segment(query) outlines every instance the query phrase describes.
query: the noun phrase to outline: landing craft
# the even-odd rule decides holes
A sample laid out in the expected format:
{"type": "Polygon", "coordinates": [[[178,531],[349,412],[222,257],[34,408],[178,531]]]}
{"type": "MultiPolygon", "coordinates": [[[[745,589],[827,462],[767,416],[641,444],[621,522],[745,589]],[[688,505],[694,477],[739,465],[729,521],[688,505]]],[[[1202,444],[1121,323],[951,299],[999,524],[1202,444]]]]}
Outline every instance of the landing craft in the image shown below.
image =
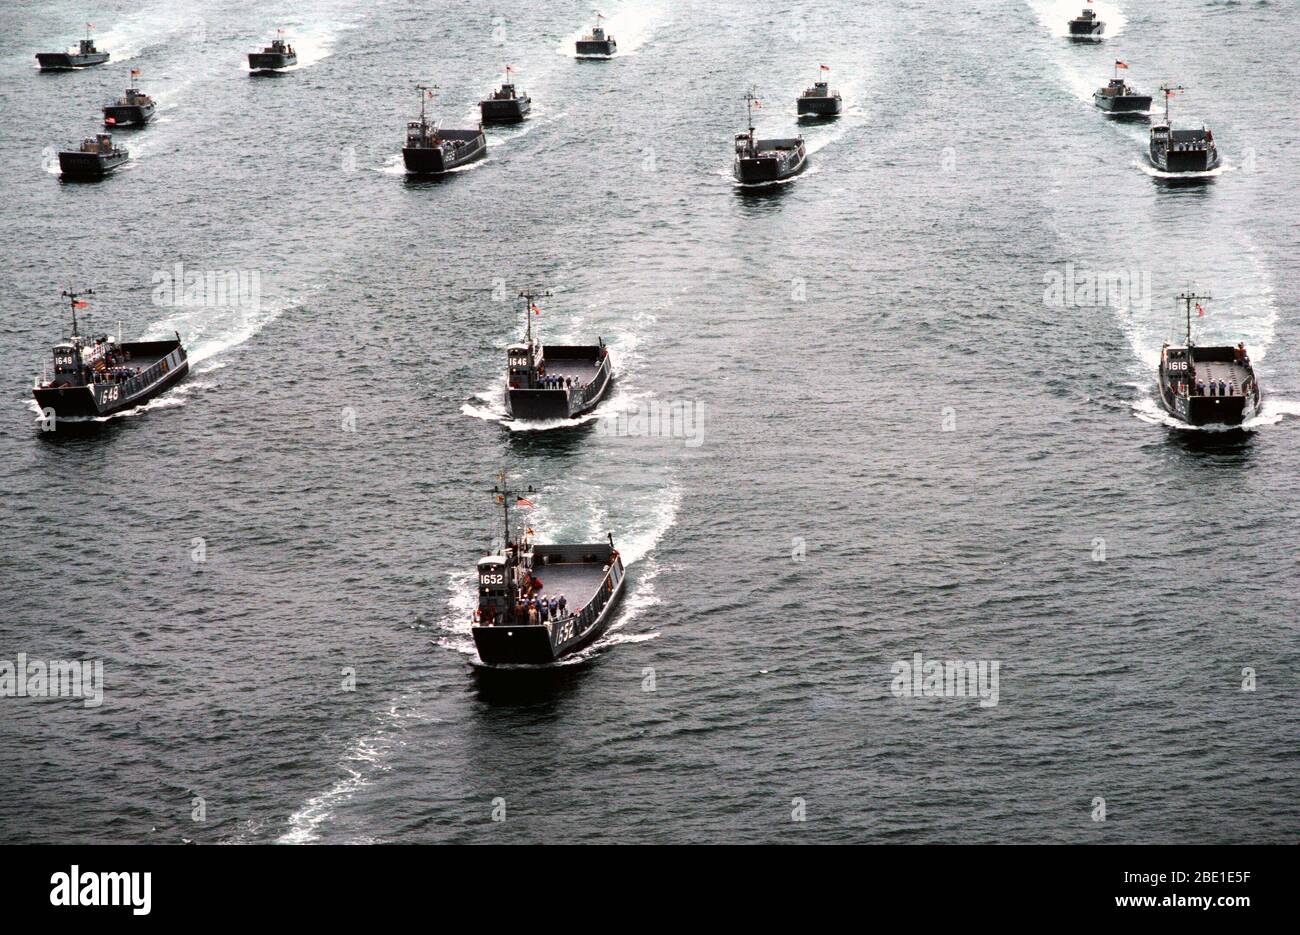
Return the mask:
{"type": "Polygon", "coordinates": [[[805,145],[802,136],[790,138],[755,139],[752,113],[753,107],[762,105],[752,92],[745,95],[748,119],[748,133],[736,134],[733,173],[738,181],[745,184],[774,183],[791,177],[803,171],[807,159],[805,145]]]}
{"type": "Polygon", "coordinates": [[[94,28],[93,24],[87,23],[87,37],[79,41],[78,47],[61,52],[43,53],[36,54],[40,69],[44,71],[69,70],[87,67],[107,62],[110,57],[110,52],[98,50],[89,34],[94,28]]]}
{"type": "Polygon", "coordinates": [[[83,336],[78,331],[77,310],[88,306],[83,297],[95,294],[89,289],[82,292],[65,291],[61,294],[71,302],[72,333],[70,338],[53,347],[53,377],[47,372],[35,381],[32,394],[42,411],[51,410],[57,418],[106,416],[142,404],[178,382],[188,371],[188,358],[177,333],[175,340],[125,343],[106,334],[91,338],[83,336]]]}
{"type": "Polygon", "coordinates": [[[531,99],[524,91],[516,89],[512,76],[514,69],[507,64],[504,82],[499,89],[493,92],[489,98],[480,102],[481,120],[483,124],[516,123],[523,121],[531,110],[531,99]]]}
{"type": "Polygon", "coordinates": [[[827,81],[822,79],[829,68],[823,64],[819,69],[819,77],[812,87],[806,89],[797,100],[797,112],[800,118],[827,118],[840,116],[842,109],[842,100],[839,92],[830,90],[827,81]]]}
{"type": "Polygon", "coordinates": [[[1152,164],[1159,170],[1170,173],[1192,173],[1212,170],[1220,165],[1220,156],[1211,130],[1203,126],[1198,129],[1176,130],[1172,129],[1169,113],[1169,100],[1177,91],[1186,90],[1181,86],[1162,85],[1160,91],[1164,93],[1165,109],[1163,118],[1157,119],[1151,127],[1149,142],[1149,157],[1152,164]]]}
{"type": "Polygon", "coordinates": [[[533,507],[531,498],[506,489],[504,471],[492,491],[495,502],[503,508],[504,530],[501,550],[480,559],[477,566],[478,596],[471,629],[480,660],[487,666],[534,666],[551,664],[589,645],[606,630],[625,587],[624,566],[610,534],[606,542],[573,544],[534,544],[531,527],[514,534],[510,520],[510,506],[533,507]]]}
{"type": "MultiPolygon", "coordinates": [[[[114,128],[125,128],[142,127],[152,119],[156,109],[156,101],[135,87],[126,88],[123,95],[114,102],[103,107],[104,121],[106,126],[114,128]]],[[[140,75],[139,69],[132,69],[131,74],[132,80],[140,75]]]]}
{"type": "Polygon", "coordinates": [[[297,60],[297,55],[292,45],[283,38],[283,29],[278,29],[277,38],[260,52],[248,53],[248,64],[252,74],[271,74],[296,64],[297,60]]]}
{"type": "Polygon", "coordinates": [[[1158,379],[1162,403],[1169,412],[1184,422],[1198,426],[1211,424],[1238,425],[1259,413],[1261,391],[1244,342],[1231,346],[1203,347],[1193,344],[1191,328],[1191,311],[1194,305],[1200,317],[1205,314],[1204,303],[1212,297],[1189,293],[1178,295],[1178,301],[1184,305],[1186,316],[1186,338],[1184,346],[1172,346],[1167,343],[1162,347],[1158,379]]]}
{"type": "Polygon", "coordinates": [[[604,18],[603,14],[597,13],[596,23],[590,34],[584,36],[576,41],[576,53],[580,56],[610,58],[617,52],[617,43],[613,36],[607,36],[605,30],[601,24],[604,18]]]}
{"type": "Polygon", "coordinates": [[[425,175],[439,175],[483,158],[487,155],[486,138],[481,126],[477,129],[448,130],[440,128],[439,123],[426,119],[425,98],[432,98],[436,86],[417,85],[421,102],[420,120],[408,122],[406,143],[403,149],[404,164],[409,173],[425,175]]]}
{"type": "Polygon", "coordinates": [[[1118,75],[1120,70],[1130,68],[1126,62],[1115,60],[1114,75],[1107,85],[1095,91],[1093,96],[1096,106],[1113,114],[1135,114],[1142,115],[1151,109],[1152,96],[1140,94],[1118,75]]]}
{"type": "Polygon", "coordinates": [[[525,290],[519,293],[525,304],[526,329],[524,342],[507,347],[506,407],[513,419],[558,420],[575,418],[594,409],[604,396],[613,380],[612,364],[602,338],[597,345],[545,345],[533,335],[532,320],[540,311],[534,300],[551,294],[525,290]]]}
{"type": "MultiPolygon", "coordinates": [[[[1086,7],[1081,12],[1079,16],[1069,21],[1068,28],[1071,39],[1078,41],[1093,40],[1098,42],[1102,39],[1105,28],[1105,23],[1098,19],[1096,12],[1090,7],[1086,7]]],[[[1087,0],[1091,4],[1093,0],[1087,0]]]]}
{"type": "Polygon", "coordinates": [[[78,180],[97,180],[114,171],[129,159],[128,149],[114,144],[110,134],[103,133],[83,139],[79,149],[59,151],[58,156],[62,178],[78,180]]]}

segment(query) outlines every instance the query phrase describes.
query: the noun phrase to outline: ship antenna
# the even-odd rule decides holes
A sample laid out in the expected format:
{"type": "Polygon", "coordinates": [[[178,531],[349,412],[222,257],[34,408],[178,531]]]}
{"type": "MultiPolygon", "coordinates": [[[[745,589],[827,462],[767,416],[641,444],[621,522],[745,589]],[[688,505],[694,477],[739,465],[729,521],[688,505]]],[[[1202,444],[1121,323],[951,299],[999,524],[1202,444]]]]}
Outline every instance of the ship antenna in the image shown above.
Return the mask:
{"type": "MultiPolygon", "coordinates": [[[[506,489],[506,473],[502,469],[498,474],[497,483],[492,489],[493,494],[502,506],[503,510],[504,534],[504,548],[508,550],[511,546],[511,530],[509,512],[510,501],[517,493],[506,489]]],[[[508,575],[508,598],[513,604],[514,596],[514,582],[508,575]]],[[[530,485],[527,489],[527,493],[535,493],[535,488],[530,485]]]]}
{"type": "Polygon", "coordinates": [[[438,90],[439,86],[435,85],[429,86],[418,84],[416,86],[420,94],[421,108],[421,113],[420,117],[422,132],[427,136],[427,123],[425,113],[425,103],[427,97],[433,97],[430,92],[438,90]]]}
{"type": "Polygon", "coordinates": [[[1185,307],[1187,336],[1186,337],[1186,343],[1189,348],[1193,346],[1191,334],[1191,315],[1190,313],[1193,302],[1209,301],[1213,298],[1211,294],[1199,295],[1189,291],[1180,294],[1177,300],[1183,303],[1185,307]]]}
{"type": "Polygon", "coordinates": [[[749,149],[751,153],[754,151],[754,132],[755,128],[753,124],[752,112],[752,108],[757,99],[752,88],[745,96],[747,108],[748,140],[749,149]]]}
{"type": "Polygon", "coordinates": [[[72,318],[72,336],[74,340],[79,336],[76,312],[78,300],[83,296],[95,294],[93,289],[87,289],[81,292],[77,292],[71,291],[71,285],[69,289],[62,292],[62,296],[69,298],[72,318]]]}
{"type": "Polygon", "coordinates": [[[519,296],[525,300],[526,336],[526,341],[529,347],[530,367],[532,366],[532,360],[533,352],[532,348],[533,342],[531,330],[531,323],[533,311],[534,299],[539,297],[546,298],[553,296],[550,291],[535,291],[537,287],[527,287],[519,292],[519,296]]]}
{"type": "Polygon", "coordinates": [[[1165,114],[1164,114],[1166,124],[1169,124],[1169,102],[1170,98],[1174,92],[1186,90],[1184,86],[1170,86],[1166,84],[1162,84],[1160,89],[1164,94],[1165,114]]]}

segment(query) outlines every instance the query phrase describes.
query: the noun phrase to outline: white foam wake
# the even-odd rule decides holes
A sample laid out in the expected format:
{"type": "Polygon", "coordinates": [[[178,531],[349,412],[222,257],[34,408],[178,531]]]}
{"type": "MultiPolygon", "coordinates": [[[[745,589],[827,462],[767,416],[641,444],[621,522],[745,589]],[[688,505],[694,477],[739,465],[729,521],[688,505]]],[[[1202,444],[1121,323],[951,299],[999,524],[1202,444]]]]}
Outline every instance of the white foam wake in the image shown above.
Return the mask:
{"type": "Polygon", "coordinates": [[[1105,26],[1103,38],[1110,38],[1118,36],[1127,24],[1127,18],[1117,4],[1103,1],[1090,3],[1086,0],[1026,0],[1044,27],[1055,37],[1069,38],[1069,21],[1077,17],[1083,9],[1091,7],[1105,26]]]}
{"type": "MultiPolygon", "coordinates": [[[[626,57],[635,54],[652,39],[657,28],[665,23],[668,13],[667,8],[657,3],[647,4],[634,4],[628,3],[609,11],[604,11],[605,17],[603,24],[607,35],[616,40],[617,48],[614,58],[626,57]]],[[[576,58],[589,57],[576,55],[576,41],[589,34],[592,24],[588,23],[567,36],[555,49],[558,54],[576,58]]]]}

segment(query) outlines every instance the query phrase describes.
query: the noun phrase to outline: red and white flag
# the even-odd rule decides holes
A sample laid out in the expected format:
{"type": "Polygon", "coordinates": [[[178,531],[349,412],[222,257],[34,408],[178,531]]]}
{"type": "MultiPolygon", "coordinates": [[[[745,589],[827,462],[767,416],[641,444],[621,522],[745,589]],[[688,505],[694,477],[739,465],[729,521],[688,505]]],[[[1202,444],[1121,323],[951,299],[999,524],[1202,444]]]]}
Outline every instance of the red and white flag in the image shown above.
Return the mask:
{"type": "Polygon", "coordinates": [[[524,497],[520,496],[516,500],[516,506],[529,507],[533,507],[535,506],[534,502],[524,497]]]}
{"type": "Polygon", "coordinates": [[[1197,303],[1196,306],[1198,317],[1204,317],[1206,313],[1204,307],[1199,303],[1197,303]]]}
{"type": "Polygon", "coordinates": [[[820,71],[828,71],[830,70],[829,66],[827,66],[823,64],[819,66],[820,71]]]}
{"type": "Polygon", "coordinates": [[[1122,61],[1116,60],[1115,64],[1117,68],[1125,69],[1129,68],[1128,64],[1122,61]]]}
{"type": "Polygon", "coordinates": [[[541,312],[540,308],[534,303],[530,305],[530,309],[532,310],[534,314],[540,316],[541,312]]]}

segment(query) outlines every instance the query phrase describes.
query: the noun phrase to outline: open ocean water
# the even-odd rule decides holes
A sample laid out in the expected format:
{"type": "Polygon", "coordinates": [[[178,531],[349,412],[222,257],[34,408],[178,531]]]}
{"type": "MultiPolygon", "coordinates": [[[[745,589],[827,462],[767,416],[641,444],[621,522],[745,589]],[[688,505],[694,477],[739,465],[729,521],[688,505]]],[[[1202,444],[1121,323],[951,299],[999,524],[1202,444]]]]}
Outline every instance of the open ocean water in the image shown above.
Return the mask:
{"type": "Polygon", "coordinates": [[[104,702],[0,697],[0,840],[12,842],[1294,842],[1300,814],[1296,528],[1300,497],[1300,350],[1295,313],[1300,177],[1295,164],[1299,22],[1284,0],[1099,1],[1107,41],[1073,46],[1062,35],[1080,0],[885,0],[775,4],[611,1],[605,12],[621,52],[610,62],[575,61],[571,40],[592,23],[587,2],[471,4],[340,0],[84,3],[61,0],[0,10],[0,585],[0,660],[103,660],[104,702]],[[544,541],[614,539],[629,564],[629,592],[609,634],[538,683],[501,687],[471,669],[474,569],[498,518],[488,493],[498,469],[537,491],[530,521],[544,541]],[[185,384],[135,413],[53,434],[38,428],[30,384],[68,323],[60,289],[94,287],[89,327],[157,338],[179,330],[194,366],[185,384]],[[1162,340],[1181,334],[1172,296],[1190,285],[1215,296],[1196,328],[1203,342],[1246,340],[1267,395],[1263,415],[1239,435],[1179,429],[1157,407],[1153,371],[1162,340]],[[538,322],[544,340],[608,341],[617,390],[582,426],[537,432],[504,420],[503,350],[523,326],[513,290],[531,282],[551,288],[538,322]],[[508,63],[536,106],[524,126],[489,132],[489,158],[440,182],[404,179],[399,150],[420,81],[441,86],[434,114],[465,126],[508,63]],[[1146,124],[1116,124],[1090,104],[1119,57],[1140,89],[1181,82],[1174,122],[1210,124],[1226,159],[1212,180],[1174,187],[1145,167],[1146,124]],[[771,192],[739,190],[730,179],[732,136],[744,129],[743,92],[756,88],[760,136],[794,131],[794,99],[825,64],[847,104],[840,121],[806,128],[811,170],[771,192]],[[118,132],[133,161],[101,184],[61,184],[52,153],[89,133],[134,66],[161,109],[148,129],[118,132]],[[893,667],[914,658],[998,663],[998,700],[897,696],[893,667]],[[157,285],[180,269],[238,272],[257,288],[243,304],[159,303],[157,285]],[[80,73],[38,74],[33,53],[72,44],[89,18],[112,62],[80,73]],[[279,29],[300,49],[300,64],[278,78],[250,78],[244,60],[279,29]],[[1052,301],[1050,284],[1061,277],[1126,282],[1119,300],[1052,301]],[[691,416],[653,434],[629,416],[652,409],[691,416]]]}

